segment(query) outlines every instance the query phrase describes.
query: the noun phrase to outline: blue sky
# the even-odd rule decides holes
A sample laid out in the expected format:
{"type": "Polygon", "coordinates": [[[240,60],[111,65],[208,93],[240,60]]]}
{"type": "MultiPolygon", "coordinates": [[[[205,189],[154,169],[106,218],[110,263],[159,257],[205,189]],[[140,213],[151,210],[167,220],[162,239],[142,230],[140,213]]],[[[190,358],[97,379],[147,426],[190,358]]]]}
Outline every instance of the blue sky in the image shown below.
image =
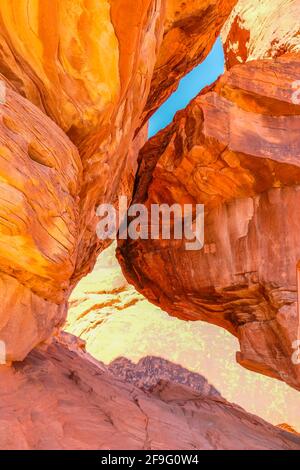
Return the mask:
{"type": "Polygon", "coordinates": [[[211,52],[204,62],[198,66],[182,79],[177,90],[170,97],[158,110],[152,117],[150,121],[149,132],[149,138],[156,134],[159,130],[167,126],[172,120],[177,111],[186,107],[187,105],[203,88],[212,83],[224,72],[224,55],[222,43],[220,38],[218,38],[211,52]]]}

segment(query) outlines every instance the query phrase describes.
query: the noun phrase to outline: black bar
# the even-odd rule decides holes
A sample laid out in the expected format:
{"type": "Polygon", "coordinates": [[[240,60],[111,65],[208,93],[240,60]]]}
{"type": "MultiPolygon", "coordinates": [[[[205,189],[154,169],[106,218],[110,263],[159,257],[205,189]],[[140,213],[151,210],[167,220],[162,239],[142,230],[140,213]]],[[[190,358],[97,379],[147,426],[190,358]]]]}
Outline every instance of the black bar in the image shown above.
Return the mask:
{"type": "Polygon", "coordinates": [[[4,463],[35,463],[51,465],[56,463],[77,464],[81,463],[86,466],[92,464],[97,466],[92,469],[122,466],[121,467],[134,469],[143,466],[149,467],[154,466],[173,465],[180,466],[178,465],[188,466],[192,468],[201,467],[215,463],[223,466],[227,463],[234,464],[250,465],[257,462],[261,465],[265,464],[269,468],[287,468],[287,465],[292,464],[297,457],[296,451],[197,451],[101,451],[0,451],[0,461],[1,469],[4,463]]]}

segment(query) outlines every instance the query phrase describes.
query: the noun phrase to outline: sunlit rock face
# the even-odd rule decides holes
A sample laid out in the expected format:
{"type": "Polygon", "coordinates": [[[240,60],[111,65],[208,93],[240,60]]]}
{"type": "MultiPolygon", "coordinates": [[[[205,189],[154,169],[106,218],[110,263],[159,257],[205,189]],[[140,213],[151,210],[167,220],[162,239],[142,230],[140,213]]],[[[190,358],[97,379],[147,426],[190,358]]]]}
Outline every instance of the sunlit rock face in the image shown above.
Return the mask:
{"type": "Polygon", "coordinates": [[[115,256],[115,243],[102,252],[93,271],[79,282],[71,295],[67,321],[64,329],[84,341],[87,352],[107,366],[110,372],[126,381],[146,390],[155,385],[162,379],[186,385],[201,393],[215,387],[227,401],[234,403],[273,424],[288,423],[298,430],[300,429],[300,393],[284,383],[262,375],[256,374],[240,366],[235,360],[235,352],[238,347],[238,340],[225,330],[214,325],[199,321],[186,321],[170,316],[158,307],[148,301],[131,285],[125,279],[115,256]]]}
{"type": "Polygon", "coordinates": [[[205,91],[192,102],[187,109],[177,114],[173,123],[146,144],[140,154],[140,162],[134,202],[143,203],[149,208],[152,203],[205,203],[205,244],[203,249],[196,251],[186,251],[186,240],[134,240],[120,241],[119,256],[125,274],[146,297],[174,316],[188,320],[204,320],[223,327],[239,338],[241,350],[236,359],[245,367],[285,381],[296,388],[300,388],[300,370],[291,360],[293,353],[292,344],[297,337],[299,326],[297,311],[296,265],[300,258],[298,235],[300,228],[299,206],[300,202],[300,141],[299,136],[300,106],[293,103],[293,91],[291,84],[300,74],[300,60],[298,55],[289,55],[275,60],[258,61],[234,67],[221,78],[212,89],[205,91]]]}
{"type": "Polygon", "coordinates": [[[8,450],[68,450],[72,449],[85,450],[192,450],[197,449],[206,450],[221,449],[300,450],[300,438],[284,430],[277,428],[231,404],[207,390],[200,393],[180,385],[162,381],[146,393],[135,387],[118,380],[104,367],[92,360],[67,338],[62,343],[55,340],[47,351],[39,349],[32,352],[23,363],[7,368],[0,369],[0,395],[1,403],[0,426],[0,448],[8,450]]]}
{"type": "MultiPolygon", "coordinates": [[[[6,331],[3,339],[9,343],[9,358],[20,359],[58,324],[65,313],[65,300],[77,281],[91,270],[98,254],[105,245],[96,235],[96,208],[101,203],[117,204],[119,194],[131,197],[136,167],[137,153],[146,140],[147,131],[142,116],[150,91],[160,94],[162,76],[151,85],[154,68],[160,69],[160,48],[165,27],[169,30],[178,17],[183,30],[185,22],[189,23],[193,8],[199,12],[212,11],[211,22],[199,24],[199,31],[193,30],[193,39],[207,40],[206,53],[195,55],[193,65],[202,60],[230,12],[230,8],[221,5],[235,2],[195,2],[186,9],[186,5],[162,0],[52,0],[2,0],[0,7],[0,73],[16,93],[15,104],[9,99],[2,113],[18,113],[8,125],[9,117],[3,117],[4,140],[2,156],[5,186],[0,195],[6,201],[7,192],[17,193],[18,201],[10,206],[17,229],[13,226],[6,229],[0,244],[10,247],[0,253],[3,258],[3,290],[8,289],[10,295],[6,299],[22,298],[22,302],[14,302],[13,308],[2,306],[7,312],[0,315],[0,331],[6,331]],[[14,139],[21,148],[22,162],[14,162],[13,173],[7,165],[11,143],[14,139]],[[17,188],[26,170],[26,192],[17,188]],[[15,337],[15,354],[8,338],[12,333],[15,337]],[[31,211],[30,226],[21,217],[31,211]],[[25,329],[29,331],[19,345],[17,339],[25,329]],[[40,311],[39,327],[32,311],[40,311]],[[44,166],[43,158],[52,160],[44,166]],[[207,25],[207,34],[202,32],[207,25]]],[[[168,87],[187,71],[183,64],[179,73],[168,81],[168,87]]],[[[3,211],[7,212],[7,203],[3,201],[3,211]]],[[[169,75],[168,67],[162,75],[169,75]]]]}
{"type": "Polygon", "coordinates": [[[0,309],[0,339],[6,343],[7,360],[22,360],[35,345],[49,337],[55,326],[60,325],[66,315],[66,303],[70,290],[70,279],[75,267],[77,251],[78,221],[78,204],[82,167],[78,151],[61,129],[34,105],[7,87],[5,104],[1,105],[0,136],[0,251],[1,274],[0,293],[2,299],[0,309]]]}
{"type": "Polygon", "coordinates": [[[7,77],[20,93],[41,109],[63,129],[78,148],[83,163],[83,175],[80,194],[80,246],[74,278],[80,277],[91,268],[95,259],[95,251],[100,248],[96,236],[96,226],[95,207],[102,202],[114,202],[120,191],[129,195],[132,188],[134,172],[128,153],[148,95],[157,52],[162,38],[164,17],[163,1],[126,1],[122,0],[112,1],[55,0],[51,2],[44,1],[4,0],[0,7],[1,32],[0,37],[0,71],[7,77]]]}
{"type": "Polygon", "coordinates": [[[186,2],[179,0],[167,0],[166,5],[166,18],[164,28],[164,36],[157,60],[155,69],[152,80],[150,92],[144,114],[144,119],[147,120],[155,111],[170,95],[177,87],[181,78],[184,76],[205,59],[211,50],[224,24],[233,8],[238,0],[190,0],[186,2]]]}
{"type": "Polygon", "coordinates": [[[1,290],[5,294],[0,316],[0,340],[5,341],[9,360],[21,360],[38,343],[50,336],[55,325],[60,325],[66,314],[66,300],[77,280],[92,268],[98,251],[102,246],[96,235],[96,206],[102,202],[115,202],[119,193],[131,195],[137,152],[146,139],[144,130],[134,141],[134,134],[139,122],[139,118],[147,99],[157,51],[161,40],[164,12],[161,1],[108,1],[59,0],[51,1],[3,1],[0,5],[0,72],[16,93],[9,92],[5,105],[1,105],[1,194],[1,290]],[[130,14],[123,14],[127,8],[130,14]]]}
{"type": "Polygon", "coordinates": [[[239,0],[232,12],[222,31],[222,38],[224,43],[224,47],[227,67],[255,59],[276,58],[288,52],[300,52],[300,40],[299,27],[300,5],[298,0],[239,0]]]}

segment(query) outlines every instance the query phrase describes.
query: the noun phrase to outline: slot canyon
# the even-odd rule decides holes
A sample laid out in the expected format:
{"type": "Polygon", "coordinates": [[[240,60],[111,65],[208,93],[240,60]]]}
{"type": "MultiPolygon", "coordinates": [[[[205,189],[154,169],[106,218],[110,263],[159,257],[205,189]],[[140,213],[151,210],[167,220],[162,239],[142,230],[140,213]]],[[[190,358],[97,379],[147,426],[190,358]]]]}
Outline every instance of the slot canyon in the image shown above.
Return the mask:
{"type": "Polygon", "coordinates": [[[0,450],[300,450],[300,280],[300,248],[297,241],[300,224],[300,1],[294,0],[0,0],[0,294],[0,450]],[[200,250],[186,250],[186,239],[155,237],[99,239],[97,209],[102,203],[118,210],[120,197],[127,196],[128,207],[137,204],[149,208],[154,204],[204,206],[204,243],[200,250]],[[149,124],[191,71],[206,61],[218,39],[224,51],[224,73],[175,114],[173,121],[149,138],[149,124]]]}

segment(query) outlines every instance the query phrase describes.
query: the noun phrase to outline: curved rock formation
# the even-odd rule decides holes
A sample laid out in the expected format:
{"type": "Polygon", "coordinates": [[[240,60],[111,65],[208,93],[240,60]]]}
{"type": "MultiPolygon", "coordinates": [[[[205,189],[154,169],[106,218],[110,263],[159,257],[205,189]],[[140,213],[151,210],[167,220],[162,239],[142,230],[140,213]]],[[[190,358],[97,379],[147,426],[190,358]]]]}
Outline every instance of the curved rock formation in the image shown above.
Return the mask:
{"type": "MultiPolygon", "coordinates": [[[[10,239],[15,258],[10,267],[11,280],[2,275],[3,289],[8,291],[7,305],[2,305],[0,317],[0,339],[6,343],[9,359],[20,360],[41,340],[50,335],[54,324],[60,323],[66,314],[65,300],[78,279],[92,268],[98,251],[102,245],[96,235],[96,207],[100,202],[114,203],[117,195],[131,193],[135,168],[132,153],[139,143],[132,144],[135,131],[148,96],[152,74],[156,59],[156,51],[160,43],[163,23],[162,1],[143,1],[86,2],[82,0],[28,1],[4,1],[0,5],[0,72],[24,98],[15,95],[16,105],[9,97],[2,111],[5,134],[22,146],[22,158],[15,162],[15,176],[8,176],[13,169],[8,166],[9,142],[6,137],[1,158],[3,162],[5,186],[1,196],[4,201],[27,172],[27,192],[24,197],[19,189],[15,208],[9,207],[19,229],[7,227],[3,240],[5,246],[10,239]],[[16,296],[20,299],[10,311],[7,307],[16,296]],[[130,8],[125,27],[123,11],[125,7],[130,8]],[[23,213],[32,218],[30,226],[26,219],[22,222],[23,213]],[[72,151],[77,160],[72,162],[72,151]],[[5,114],[19,113],[17,117],[5,114]],[[37,327],[37,310],[40,322],[37,327]],[[54,120],[62,130],[55,127],[54,120]],[[72,146],[71,139],[79,151],[72,146]]],[[[4,253],[4,257],[12,257],[11,253],[4,253]]],[[[8,211],[3,203],[3,212],[8,211]]]]}
{"type": "Polygon", "coordinates": [[[180,0],[167,0],[166,5],[166,18],[164,28],[164,38],[159,53],[151,84],[151,90],[148,99],[143,118],[145,123],[156,110],[171,94],[177,87],[181,78],[184,76],[207,57],[232,9],[238,0],[189,0],[187,3],[180,0]]]}
{"type": "Polygon", "coordinates": [[[185,247],[186,240],[134,240],[120,241],[119,256],[125,274],[146,297],[174,316],[189,320],[204,320],[223,327],[239,338],[241,351],[236,358],[244,367],[281,379],[300,390],[300,368],[292,362],[293,349],[292,344],[297,338],[299,323],[296,306],[297,296],[296,266],[300,258],[300,248],[297,240],[300,227],[299,207],[300,159],[300,106],[293,103],[293,89],[291,85],[300,74],[300,56],[291,54],[274,60],[256,61],[233,67],[210,90],[206,90],[191,103],[187,110],[178,113],[173,123],[148,142],[141,151],[134,203],[144,203],[150,209],[152,203],[205,204],[205,247],[200,251],[187,251],[185,247]]]}
{"type": "Polygon", "coordinates": [[[265,376],[252,373],[234,362],[234,356],[238,343],[237,339],[219,327],[200,321],[191,322],[172,317],[158,307],[148,301],[125,280],[115,256],[115,243],[99,255],[95,268],[91,273],[80,281],[70,296],[68,316],[64,329],[85,342],[86,351],[99,361],[107,365],[110,371],[138,386],[145,388],[155,384],[161,379],[174,381],[188,385],[200,391],[203,383],[202,375],[220,392],[225,399],[240,406],[249,412],[260,417],[274,425],[285,422],[300,430],[300,393],[284,383],[265,376]]]}
{"type": "MultiPolygon", "coordinates": [[[[19,217],[31,210],[31,226],[22,228],[22,220],[17,220],[18,230],[7,228],[3,241],[6,247],[9,235],[15,258],[9,268],[10,250],[3,254],[2,289],[8,292],[7,301],[0,313],[0,340],[7,342],[9,360],[20,360],[40,341],[47,337],[65,315],[65,300],[76,283],[93,268],[97,255],[107,244],[97,238],[96,229],[97,222],[96,209],[100,203],[117,204],[118,195],[131,196],[136,168],[137,154],[146,137],[142,116],[149,95],[153,73],[163,37],[164,27],[183,31],[196,10],[195,16],[206,11],[212,23],[205,33],[201,22],[198,32],[192,19],[193,31],[186,32],[189,38],[184,48],[189,47],[192,37],[208,43],[205,53],[201,54],[199,45],[192,58],[181,65],[168,81],[168,92],[164,91],[158,102],[162,100],[184,72],[184,68],[192,66],[204,58],[214,37],[224,23],[234,2],[199,0],[187,8],[185,3],[156,0],[108,0],[87,2],[83,0],[2,0],[0,7],[0,74],[21,97],[9,98],[3,112],[8,113],[18,106],[18,116],[11,119],[25,122],[16,124],[5,117],[4,136],[9,125],[12,129],[1,156],[5,168],[3,178],[9,181],[0,196],[5,200],[8,191],[14,192],[16,183],[9,173],[7,164],[10,140],[27,133],[28,149],[24,143],[21,162],[16,160],[15,173],[27,171],[27,188],[25,198],[18,193],[19,217]],[[49,164],[52,169],[40,170],[45,158],[56,161],[49,164]],[[76,162],[72,162],[71,153],[78,151],[76,162]],[[16,296],[22,300],[7,308],[16,296]],[[15,336],[13,348],[10,336],[13,331],[15,336]],[[26,325],[27,335],[20,336],[26,325]],[[37,209],[37,205],[44,205],[44,210],[37,209]],[[40,319],[37,327],[37,310],[40,319]],[[26,126],[31,128],[30,136],[26,126]],[[70,181],[70,188],[64,186],[70,181]]],[[[168,61],[162,75],[168,74],[172,54],[165,58],[165,44],[162,49],[162,62],[168,61]]],[[[152,81],[152,92],[160,94],[164,87],[159,83],[162,77],[152,81]]],[[[176,50],[173,54],[176,63],[183,53],[176,50]]],[[[18,217],[16,208],[11,208],[13,219],[18,217]]],[[[5,203],[2,211],[7,211],[5,203]]]]}
{"type": "MultiPolygon", "coordinates": [[[[35,346],[46,341],[65,320],[67,299],[77,282],[93,268],[98,253],[110,242],[98,240],[96,208],[101,202],[117,205],[118,195],[131,195],[135,186],[135,202],[200,202],[206,205],[206,244],[202,251],[185,253],[182,242],[128,242],[119,249],[126,274],[147,297],[180,318],[205,320],[226,328],[240,339],[239,363],[300,388],[300,372],[291,359],[299,323],[296,307],[296,266],[300,259],[297,241],[300,224],[297,214],[300,191],[299,94],[293,86],[299,83],[299,32],[295,24],[299,8],[296,0],[258,1],[240,0],[223,30],[228,67],[241,62],[248,62],[231,69],[216,85],[196,99],[187,110],[179,114],[173,124],[143,148],[140,157],[138,178],[135,182],[138,152],[146,139],[146,120],[176,87],[181,77],[205,58],[237,0],[198,0],[186,2],[167,0],[2,0],[0,7],[0,259],[1,276],[0,339],[0,362],[22,361],[35,346]],[[278,24],[272,26],[276,11],[278,24]]],[[[48,351],[37,349],[23,362],[0,368],[0,448],[45,449],[49,448],[202,449],[221,448],[300,449],[299,438],[269,425],[214,395],[208,386],[200,394],[162,380],[146,393],[116,380],[109,372],[70,346],[54,341],[48,351]]]]}
{"type": "Polygon", "coordinates": [[[130,195],[134,170],[126,158],[150,89],[150,83],[163,30],[163,1],[115,1],[91,2],[87,5],[83,0],[28,1],[20,0],[11,2],[5,0],[0,7],[1,34],[0,39],[0,70],[10,81],[20,93],[45,112],[63,129],[78,148],[83,164],[83,176],[80,195],[80,246],[75,277],[76,279],[92,268],[95,258],[95,251],[100,244],[96,237],[96,224],[95,207],[102,202],[114,202],[120,190],[130,195]],[[130,15],[123,15],[126,8],[130,9],[130,15]]]}
{"type": "Polygon", "coordinates": [[[227,67],[253,60],[279,57],[289,52],[300,53],[300,32],[299,25],[300,5],[298,0],[264,0],[263,2],[259,0],[239,0],[235,7],[232,11],[222,31],[222,36],[224,47],[227,67]]]}
{"type": "Polygon", "coordinates": [[[76,347],[69,346],[73,342],[66,339],[67,346],[55,341],[46,351],[38,350],[31,353],[25,361],[10,368],[0,368],[0,396],[1,402],[0,425],[0,449],[28,450],[67,449],[98,450],[104,449],[115,450],[178,450],[249,449],[300,450],[300,437],[273,426],[218,397],[204,392],[200,394],[183,386],[162,381],[150,391],[146,393],[113,377],[106,369],[93,361],[76,347]],[[31,398],[24,400],[24,396],[31,398]]]}
{"type": "Polygon", "coordinates": [[[78,203],[82,170],[81,162],[77,149],[58,126],[28,101],[7,87],[5,104],[1,105],[0,134],[0,256],[1,276],[0,293],[2,301],[0,308],[0,340],[5,342],[7,361],[22,360],[33,347],[50,336],[55,326],[61,325],[65,317],[67,309],[67,301],[70,291],[70,279],[75,267],[77,252],[78,220],[78,203]]]}

